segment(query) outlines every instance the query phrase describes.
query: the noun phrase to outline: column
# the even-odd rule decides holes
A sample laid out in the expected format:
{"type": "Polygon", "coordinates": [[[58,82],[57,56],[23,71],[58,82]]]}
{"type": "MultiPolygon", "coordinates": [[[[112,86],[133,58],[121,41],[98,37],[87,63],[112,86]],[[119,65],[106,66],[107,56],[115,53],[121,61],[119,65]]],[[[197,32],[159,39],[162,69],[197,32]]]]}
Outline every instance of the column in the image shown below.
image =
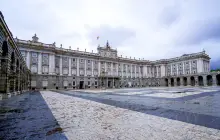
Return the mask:
{"type": "Polygon", "coordinates": [[[121,76],[123,79],[124,73],[123,70],[124,72],[123,68],[123,64],[121,62],[121,76]]]}
{"type": "Polygon", "coordinates": [[[136,64],[135,66],[134,76],[136,79],[136,64]]]}
{"type": "Polygon", "coordinates": [[[28,69],[30,69],[30,51],[27,51],[27,55],[26,62],[28,69]]]}
{"type": "Polygon", "coordinates": [[[49,54],[49,74],[54,74],[54,67],[55,69],[54,64],[54,60],[55,62],[54,55],[53,54],[49,54]]]}
{"type": "Polygon", "coordinates": [[[101,70],[101,63],[102,62],[98,61],[98,76],[100,76],[101,70]]]}
{"type": "Polygon", "coordinates": [[[59,71],[61,76],[62,74],[63,76],[62,72],[63,74],[62,69],[63,68],[62,61],[62,56],[60,56],[60,67],[59,65],[60,71],[59,71]]]}
{"type": "Polygon", "coordinates": [[[94,60],[91,60],[92,68],[92,77],[94,77],[94,60]]]}
{"type": "Polygon", "coordinates": [[[110,71],[111,75],[114,75],[113,70],[113,63],[111,63],[111,73],[110,71]]]}
{"type": "Polygon", "coordinates": [[[179,74],[179,67],[178,69],[179,64],[177,62],[176,64],[176,71],[178,76],[179,74]]]}
{"type": "MultiPolygon", "coordinates": [[[[73,59],[69,57],[69,68],[68,73],[69,71],[68,76],[71,76],[71,59],[73,59]]],[[[69,85],[68,84],[68,86],[69,86],[69,85]]]]}
{"type": "Polygon", "coordinates": [[[192,73],[191,70],[191,61],[189,61],[189,62],[190,74],[192,73]]]}
{"type": "Polygon", "coordinates": [[[207,79],[206,75],[204,76],[203,77],[203,82],[204,86],[207,86],[207,79]]]}
{"type": "Polygon", "coordinates": [[[184,62],[182,62],[183,74],[184,76],[185,72],[185,69],[184,62]]]}
{"type": "Polygon", "coordinates": [[[116,71],[117,75],[118,76],[119,76],[118,71],[118,63],[116,63],[116,69],[117,73],[116,71]]]}
{"type": "Polygon", "coordinates": [[[42,74],[42,56],[41,52],[39,53],[38,54],[38,74],[42,74]]]}
{"type": "Polygon", "coordinates": [[[156,77],[160,77],[159,76],[158,70],[159,72],[158,68],[159,69],[157,65],[156,68],[156,77]]]}
{"type": "MultiPolygon", "coordinates": [[[[84,66],[85,72],[84,76],[87,76],[87,59],[85,59],[85,61],[83,62],[85,62],[84,66]]],[[[84,83],[84,85],[85,85],[85,84],[84,83]]]]}
{"type": "Polygon", "coordinates": [[[128,67],[126,63],[125,67],[126,66],[125,72],[126,70],[125,74],[126,72],[126,78],[128,78],[128,67]]]}
{"type": "Polygon", "coordinates": [[[174,78],[174,87],[178,86],[177,85],[177,78],[174,78]]]}
{"type": "MultiPolygon", "coordinates": [[[[79,58],[76,58],[77,64],[77,76],[79,76],[79,58]]],[[[77,85],[78,85],[78,83],[74,84],[77,85]]]]}
{"type": "Polygon", "coordinates": [[[133,78],[132,71],[133,73],[132,65],[132,63],[130,66],[131,78],[133,78]]]}
{"type": "Polygon", "coordinates": [[[172,75],[173,75],[172,68],[172,64],[170,64],[171,72],[170,70],[171,74],[172,75]]]}

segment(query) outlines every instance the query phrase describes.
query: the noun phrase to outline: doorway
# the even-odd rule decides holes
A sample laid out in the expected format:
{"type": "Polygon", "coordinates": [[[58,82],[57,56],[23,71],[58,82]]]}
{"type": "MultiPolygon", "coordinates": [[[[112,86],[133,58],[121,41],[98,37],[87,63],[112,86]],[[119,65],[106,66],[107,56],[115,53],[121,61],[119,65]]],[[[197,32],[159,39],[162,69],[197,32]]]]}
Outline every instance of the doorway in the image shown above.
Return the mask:
{"type": "Polygon", "coordinates": [[[80,81],[79,85],[79,89],[83,89],[84,81],[80,81]]]}
{"type": "Polygon", "coordinates": [[[108,81],[108,87],[111,87],[111,81],[108,81]]]}

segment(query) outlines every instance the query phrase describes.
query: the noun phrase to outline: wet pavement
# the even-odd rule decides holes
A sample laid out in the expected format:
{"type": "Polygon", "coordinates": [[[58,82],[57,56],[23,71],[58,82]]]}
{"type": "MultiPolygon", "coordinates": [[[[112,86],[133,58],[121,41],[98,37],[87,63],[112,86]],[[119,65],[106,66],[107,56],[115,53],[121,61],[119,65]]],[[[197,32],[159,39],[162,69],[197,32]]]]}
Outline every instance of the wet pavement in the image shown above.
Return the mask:
{"type": "Polygon", "coordinates": [[[50,139],[54,140],[63,139],[77,140],[88,139],[94,140],[109,139],[121,140],[128,139],[136,139],[138,140],[153,139],[213,139],[220,140],[220,87],[188,88],[156,88],[124,89],[99,90],[61,91],[63,90],[34,92],[17,96],[6,100],[0,101],[0,139],[50,139]]]}

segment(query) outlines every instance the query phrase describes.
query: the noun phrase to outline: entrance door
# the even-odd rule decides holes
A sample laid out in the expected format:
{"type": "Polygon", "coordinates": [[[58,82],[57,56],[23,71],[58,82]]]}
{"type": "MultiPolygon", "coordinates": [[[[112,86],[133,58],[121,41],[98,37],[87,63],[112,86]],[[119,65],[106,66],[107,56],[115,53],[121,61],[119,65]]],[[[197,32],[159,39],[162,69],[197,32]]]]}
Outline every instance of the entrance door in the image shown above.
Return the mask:
{"type": "Polygon", "coordinates": [[[84,81],[80,81],[79,88],[82,89],[83,89],[84,81]]]}

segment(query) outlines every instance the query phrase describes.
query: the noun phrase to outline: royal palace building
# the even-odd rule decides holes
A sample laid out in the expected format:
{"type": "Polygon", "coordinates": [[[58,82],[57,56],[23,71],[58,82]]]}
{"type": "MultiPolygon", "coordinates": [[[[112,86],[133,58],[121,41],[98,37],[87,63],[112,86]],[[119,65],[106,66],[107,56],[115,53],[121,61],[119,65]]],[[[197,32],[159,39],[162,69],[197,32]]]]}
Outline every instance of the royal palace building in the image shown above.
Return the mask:
{"type": "Polygon", "coordinates": [[[131,58],[125,58],[117,55],[117,50],[112,48],[107,41],[106,45],[102,47],[100,46],[97,47],[97,53],[77,50],[72,50],[70,46],[69,49],[62,48],[62,45],[58,48],[55,43],[51,44],[47,44],[40,42],[36,34],[32,38],[32,40],[23,40],[15,38],[17,44],[25,61],[27,66],[31,71],[32,75],[31,80],[31,85],[32,89],[74,89],[97,88],[103,87],[107,88],[142,87],[171,86],[206,86],[211,85],[215,86],[220,84],[220,75],[217,73],[210,73],[210,58],[204,51],[190,54],[185,54],[179,57],[168,59],[164,59],[153,61],[131,58]]]}
{"type": "Polygon", "coordinates": [[[9,29],[4,19],[4,15],[0,12],[0,63],[0,99],[9,97],[16,94],[19,94],[28,90],[30,86],[30,83],[31,73],[27,66],[25,61],[22,56],[20,51],[14,39],[12,34],[9,29]]]}

